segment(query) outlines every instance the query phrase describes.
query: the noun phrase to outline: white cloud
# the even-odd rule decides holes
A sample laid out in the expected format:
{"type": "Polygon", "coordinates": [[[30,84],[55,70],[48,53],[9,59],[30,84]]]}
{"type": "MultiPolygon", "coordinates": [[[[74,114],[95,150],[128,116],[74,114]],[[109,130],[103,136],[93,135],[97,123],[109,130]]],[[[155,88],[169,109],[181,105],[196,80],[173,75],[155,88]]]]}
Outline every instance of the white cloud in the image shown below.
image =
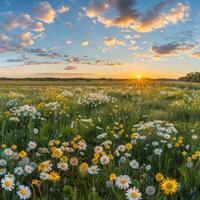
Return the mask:
{"type": "Polygon", "coordinates": [[[87,16],[91,18],[95,17],[106,11],[108,8],[109,7],[108,4],[104,3],[94,2],[92,2],[89,6],[86,11],[87,16]]]}
{"type": "Polygon", "coordinates": [[[71,45],[72,43],[72,41],[71,40],[67,40],[66,43],[67,45],[71,45]]]}
{"type": "Polygon", "coordinates": [[[31,32],[24,32],[18,36],[19,40],[20,40],[19,45],[22,47],[30,46],[34,44],[34,40],[33,35],[31,32]]]}
{"type": "Polygon", "coordinates": [[[61,6],[57,11],[57,13],[62,14],[63,14],[69,11],[69,7],[67,6],[61,6]]]}
{"type": "Polygon", "coordinates": [[[36,18],[44,22],[45,23],[49,24],[54,22],[56,16],[56,12],[55,11],[49,2],[45,1],[44,2],[40,2],[34,7],[33,11],[36,18]]]}
{"type": "Polygon", "coordinates": [[[84,47],[89,45],[89,41],[84,41],[81,43],[82,44],[80,45],[84,47]]]}

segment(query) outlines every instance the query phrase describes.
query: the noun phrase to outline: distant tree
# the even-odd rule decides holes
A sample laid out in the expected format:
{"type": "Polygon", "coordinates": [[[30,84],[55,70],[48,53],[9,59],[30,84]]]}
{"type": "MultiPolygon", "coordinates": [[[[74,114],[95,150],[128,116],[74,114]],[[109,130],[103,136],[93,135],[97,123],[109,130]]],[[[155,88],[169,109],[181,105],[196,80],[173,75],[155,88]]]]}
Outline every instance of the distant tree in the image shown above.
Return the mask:
{"type": "Polygon", "coordinates": [[[200,72],[190,72],[192,73],[188,73],[185,77],[180,77],[179,80],[181,81],[196,82],[200,82],[200,72]]]}

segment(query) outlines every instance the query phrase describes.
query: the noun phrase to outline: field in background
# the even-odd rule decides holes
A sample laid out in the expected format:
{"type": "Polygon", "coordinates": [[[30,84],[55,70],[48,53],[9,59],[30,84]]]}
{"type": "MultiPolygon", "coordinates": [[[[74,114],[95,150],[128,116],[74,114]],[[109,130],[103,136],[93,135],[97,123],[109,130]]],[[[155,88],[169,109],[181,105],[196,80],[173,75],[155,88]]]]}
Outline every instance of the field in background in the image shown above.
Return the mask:
{"type": "Polygon", "coordinates": [[[20,185],[25,185],[30,194],[29,198],[37,200],[50,200],[67,198],[81,200],[114,200],[135,199],[130,195],[138,194],[138,199],[153,200],[162,200],[171,199],[175,200],[200,199],[198,191],[200,184],[200,176],[199,172],[200,162],[199,140],[200,136],[200,84],[171,81],[157,81],[87,80],[72,80],[68,81],[0,81],[0,179],[2,183],[0,194],[0,199],[11,200],[21,199],[17,192],[20,185]],[[11,180],[13,187],[10,191],[6,191],[5,180],[11,180]]]}

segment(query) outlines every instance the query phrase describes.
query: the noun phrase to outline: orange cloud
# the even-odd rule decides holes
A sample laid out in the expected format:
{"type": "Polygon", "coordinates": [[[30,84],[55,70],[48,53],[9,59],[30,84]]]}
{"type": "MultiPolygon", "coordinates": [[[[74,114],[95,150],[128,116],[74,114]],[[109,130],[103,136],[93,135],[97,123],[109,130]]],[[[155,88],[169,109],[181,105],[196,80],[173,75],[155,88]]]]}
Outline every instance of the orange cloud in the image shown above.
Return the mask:
{"type": "Polygon", "coordinates": [[[184,20],[189,14],[189,6],[181,3],[178,3],[176,7],[171,9],[166,13],[162,13],[158,15],[148,16],[147,16],[140,21],[135,24],[132,28],[137,31],[140,32],[148,32],[153,31],[153,30],[162,28],[170,24],[175,24],[180,21],[184,20]]]}
{"type": "Polygon", "coordinates": [[[38,19],[48,24],[53,23],[56,16],[56,14],[55,10],[54,10],[49,2],[45,1],[46,2],[41,2],[36,5],[33,11],[34,11],[34,13],[37,19],[38,19]]]}
{"type": "Polygon", "coordinates": [[[190,56],[197,59],[200,59],[200,52],[195,52],[190,56]]]}
{"type": "Polygon", "coordinates": [[[119,40],[115,38],[111,37],[107,37],[106,39],[105,37],[104,44],[111,47],[118,46],[126,46],[124,42],[121,40],[119,40]]]}

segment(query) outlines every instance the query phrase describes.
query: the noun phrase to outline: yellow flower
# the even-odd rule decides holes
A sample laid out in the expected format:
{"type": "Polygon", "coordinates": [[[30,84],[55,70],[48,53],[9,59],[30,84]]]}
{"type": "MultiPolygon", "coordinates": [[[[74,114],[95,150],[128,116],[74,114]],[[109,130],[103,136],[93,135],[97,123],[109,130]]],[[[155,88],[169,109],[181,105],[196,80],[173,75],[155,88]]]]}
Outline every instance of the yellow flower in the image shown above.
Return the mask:
{"type": "Polygon", "coordinates": [[[66,156],[62,156],[60,159],[61,161],[66,162],[68,161],[68,157],[66,156]]]}
{"type": "Polygon", "coordinates": [[[100,156],[100,154],[99,153],[95,153],[94,155],[95,156],[93,157],[98,159],[100,156]]]}
{"type": "Polygon", "coordinates": [[[183,142],[182,138],[181,140],[180,138],[178,141],[179,144],[182,144],[183,142]]]}
{"type": "Polygon", "coordinates": [[[17,149],[17,145],[13,144],[11,147],[12,150],[16,150],[17,149]]]}
{"type": "Polygon", "coordinates": [[[114,158],[112,154],[107,155],[109,156],[112,161],[114,158]]]}
{"type": "Polygon", "coordinates": [[[176,137],[172,137],[172,141],[176,141],[176,137]]]}
{"type": "Polygon", "coordinates": [[[6,144],[2,144],[1,148],[2,146],[2,150],[3,149],[7,147],[7,145],[6,144]]]}
{"type": "Polygon", "coordinates": [[[85,162],[83,163],[79,166],[79,171],[84,174],[87,172],[88,168],[88,164],[85,162]]]}
{"type": "Polygon", "coordinates": [[[58,173],[54,171],[52,171],[51,173],[50,171],[49,177],[48,177],[50,181],[54,182],[58,182],[61,178],[59,174],[60,173],[58,173]]]}
{"type": "Polygon", "coordinates": [[[191,161],[191,157],[187,157],[187,161],[191,161]]]}
{"type": "Polygon", "coordinates": [[[138,137],[138,133],[132,133],[131,135],[131,139],[136,139],[138,137]]]}
{"type": "Polygon", "coordinates": [[[181,146],[180,145],[179,143],[175,143],[175,145],[173,145],[177,148],[181,146]]]}
{"type": "Polygon", "coordinates": [[[112,173],[110,176],[110,181],[114,181],[117,177],[116,174],[112,173]]]}
{"type": "Polygon", "coordinates": [[[19,157],[22,158],[26,157],[27,156],[27,152],[23,151],[22,150],[19,154],[19,157]]]}
{"type": "Polygon", "coordinates": [[[93,158],[92,161],[93,164],[98,164],[99,161],[98,158],[93,158]]]}
{"type": "Polygon", "coordinates": [[[52,147],[53,145],[54,147],[54,140],[50,140],[52,141],[49,141],[48,146],[52,147]]]}
{"type": "Polygon", "coordinates": [[[56,148],[56,149],[52,151],[52,157],[57,158],[58,158],[62,157],[63,153],[61,150],[56,148]]]}
{"type": "Polygon", "coordinates": [[[6,111],[5,114],[6,117],[10,117],[11,115],[12,114],[8,111],[6,111]]]}
{"type": "Polygon", "coordinates": [[[37,179],[33,179],[31,185],[34,185],[39,186],[41,183],[41,181],[37,179]]]}
{"type": "Polygon", "coordinates": [[[195,153],[197,157],[200,157],[200,151],[196,151],[196,153],[195,153]]]}
{"type": "Polygon", "coordinates": [[[105,149],[109,150],[110,149],[110,145],[105,145],[105,149]]]}
{"type": "Polygon", "coordinates": [[[195,154],[193,155],[192,156],[192,160],[196,160],[197,158],[195,154]]]}
{"type": "Polygon", "coordinates": [[[157,181],[162,181],[164,178],[162,174],[161,173],[157,173],[155,177],[157,181]]]}
{"type": "Polygon", "coordinates": [[[173,195],[171,194],[176,193],[178,185],[176,180],[174,179],[167,178],[165,179],[161,182],[161,189],[163,190],[166,195],[173,195]]]}
{"type": "Polygon", "coordinates": [[[183,156],[186,156],[187,154],[186,150],[185,152],[184,150],[182,153],[183,156]]]}
{"type": "Polygon", "coordinates": [[[131,143],[127,143],[125,146],[128,151],[130,151],[132,148],[132,144],[131,143]]]}
{"type": "Polygon", "coordinates": [[[59,145],[61,142],[58,140],[56,140],[55,143],[57,145],[59,145]]]}

